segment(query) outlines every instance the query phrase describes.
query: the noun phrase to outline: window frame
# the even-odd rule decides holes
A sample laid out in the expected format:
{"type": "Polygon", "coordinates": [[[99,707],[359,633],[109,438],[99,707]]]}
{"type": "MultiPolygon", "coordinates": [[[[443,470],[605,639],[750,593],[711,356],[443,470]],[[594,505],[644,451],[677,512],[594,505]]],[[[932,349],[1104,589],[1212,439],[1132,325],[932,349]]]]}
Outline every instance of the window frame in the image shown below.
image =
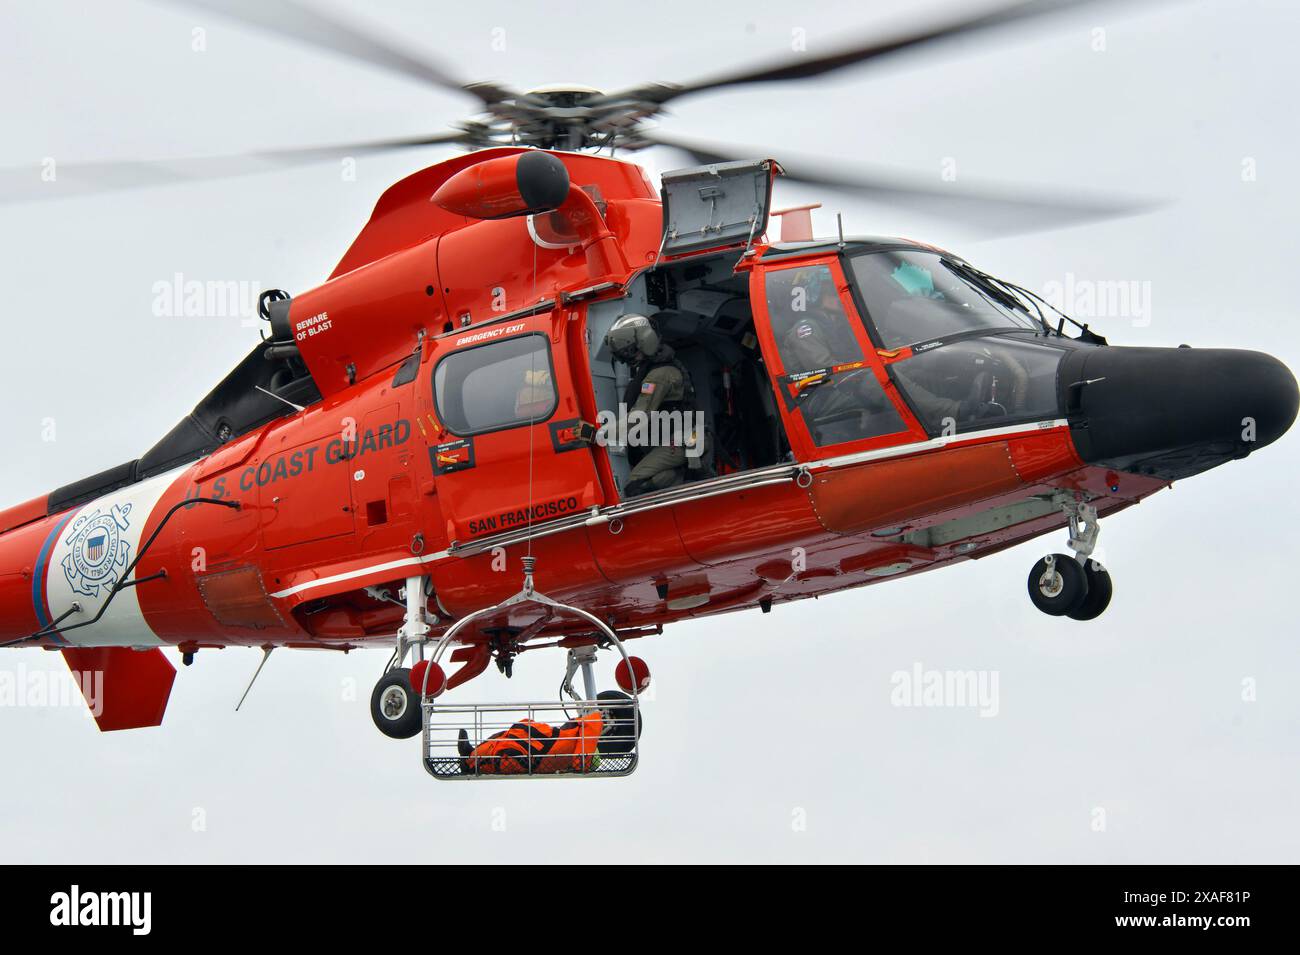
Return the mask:
{"type": "Polygon", "coordinates": [[[549,336],[537,329],[510,336],[457,349],[442,356],[435,362],[429,377],[432,404],[439,421],[447,432],[459,438],[465,438],[543,424],[551,420],[559,410],[560,398],[553,354],[549,336]],[[553,400],[551,409],[545,417],[524,419],[493,427],[463,431],[456,430],[443,412],[439,399],[437,380],[439,369],[449,360],[476,350],[492,347],[530,337],[540,338],[543,342],[552,389],[553,400]]]}

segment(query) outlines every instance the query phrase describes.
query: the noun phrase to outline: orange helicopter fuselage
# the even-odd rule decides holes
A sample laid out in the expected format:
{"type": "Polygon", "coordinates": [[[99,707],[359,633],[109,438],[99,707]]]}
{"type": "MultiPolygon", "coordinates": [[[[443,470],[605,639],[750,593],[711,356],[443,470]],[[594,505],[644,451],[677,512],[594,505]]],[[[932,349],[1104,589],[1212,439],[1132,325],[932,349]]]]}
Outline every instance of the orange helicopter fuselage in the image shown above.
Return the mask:
{"type": "MultiPolygon", "coordinates": [[[[456,174],[529,151],[501,149],[468,154],[414,174],[390,188],[328,282],[293,298],[282,320],[320,393],[319,400],[230,439],[198,459],[58,510],[45,497],[0,512],[0,636],[50,648],[177,645],[184,650],[235,645],[349,649],[391,639],[404,618],[396,590],[407,577],[427,576],[436,634],[456,619],[517,592],[523,553],[537,557],[537,589],[596,614],[629,636],[649,633],[675,620],[760,607],[843,590],[987,554],[1066,525],[1059,498],[1089,499],[1101,515],[1120,510],[1167,485],[1167,479],[1083,462],[1066,419],[1057,415],[949,435],[924,427],[888,370],[912,351],[881,348],[861,328],[862,368],[880,383],[904,425],[892,434],[829,445],[816,443],[795,409],[776,396],[789,454],[754,469],[725,470],[644,500],[623,497],[609,449],[589,437],[600,411],[590,360],[589,313],[623,297],[632,282],[668,265],[688,276],[691,263],[731,250],[735,282],[749,284],[756,352],[776,383],[781,359],[762,289],[770,270],[825,265],[848,315],[859,309],[835,244],[777,248],[762,233],[766,218],[744,241],[678,253],[666,252],[662,200],[639,166],[616,160],[556,152],[573,185],[558,212],[478,219],[430,200],[456,174]],[[445,419],[435,395],[439,363],[453,354],[522,336],[543,341],[555,392],[554,408],[536,422],[464,436],[445,419]],[[134,586],[119,591],[95,625],[64,630],[101,608],[121,570],[133,562],[134,586]],[[546,216],[571,244],[538,235],[546,216]]],[[[502,611],[500,627],[533,627],[529,637],[576,635],[576,623],[502,611]]],[[[479,181],[460,201],[491,200],[500,184],[479,181]]]]}

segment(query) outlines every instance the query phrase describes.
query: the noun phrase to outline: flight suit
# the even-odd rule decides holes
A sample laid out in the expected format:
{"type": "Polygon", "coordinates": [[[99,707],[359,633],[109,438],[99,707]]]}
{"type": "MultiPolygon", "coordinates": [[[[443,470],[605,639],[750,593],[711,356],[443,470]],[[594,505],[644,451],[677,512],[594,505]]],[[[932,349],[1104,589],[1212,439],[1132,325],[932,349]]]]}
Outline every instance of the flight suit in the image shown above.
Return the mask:
{"type": "MultiPolygon", "coordinates": [[[[827,325],[837,321],[815,309],[795,321],[781,342],[780,352],[786,373],[793,374],[823,369],[864,360],[861,350],[854,341],[851,349],[836,351],[827,325]]],[[[883,394],[854,389],[851,384],[832,378],[828,383],[816,386],[800,399],[807,422],[814,427],[816,420],[834,418],[852,411],[876,413],[893,409],[883,394]]]]}
{"type": "MultiPolygon", "coordinates": [[[[686,373],[676,362],[670,358],[649,361],[636,369],[625,399],[631,412],[642,413],[679,410],[683,413],[696,410],[689,406],[689,385],[686,373]]],[[[661,444],[647,448],[634,464],[625,492],[630,495],[672,487],[684,481],[688,458],[686,444],[661,444]]]]}
{"type": "Polygon", "coordinates": [[[829,317],[814,309],[794,322],[781,343],[781,357],[787,373],[799,373],[862,360],[862,354],[855,342],[850,354],[835,355],[827,325],[829,317]]]}

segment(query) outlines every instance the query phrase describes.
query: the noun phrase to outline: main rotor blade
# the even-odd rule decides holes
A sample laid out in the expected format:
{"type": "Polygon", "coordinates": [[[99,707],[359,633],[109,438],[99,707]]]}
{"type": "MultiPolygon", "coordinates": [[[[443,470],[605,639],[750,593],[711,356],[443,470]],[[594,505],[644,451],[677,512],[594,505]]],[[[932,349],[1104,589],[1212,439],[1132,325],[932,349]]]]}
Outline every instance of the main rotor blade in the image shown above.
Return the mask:
{"type": "Polygon", "coordinates": [[[76,163],[41,163],[0,169],[0,203],[50,198],[59,198],[131,188],[246,175],[314,161],[441,144],[467,142],[470,135],[460,130],[438,135],[334,145],[268,150],[234,155],[155,160],[76,163]]]}
{"type": "Polygon", "coordinates": [[[743,69],[683,85],[655,83],[608,95],[609,100],[662,103],[690,94],[744,84],[801,79],[819,76],[936,42],[974,34],[993,28],[1108,0],[1021,0],[1015,4],[953,22],[902,34],[888,40],[866,39],[854,45],[826,55],[803,60],[785,61],[761,67],[743,69]]]}
{"type": "Polygon", "coordinates": [[[278,36],[292,39],[417,79],[441,88],[466,92],[488,105],[514,94],[492,83],[466,84],[429,59],[413,55],[359,27],[289,0],[163,0],[171,4],[196,7],[240,22],[278,36]]]}
{"type": "MultiPolygon", "coordinates": [[[[784,150],[777,157],[789,181],[848,191],[861,198],[916,211],[974,227],[990,235],[1013,235],[1140,214],[1155,209],[1162,203],[1097,197],[1080,199],[1074,190],[1069,198],[1047,192],[989,186],[974,188],[941,183],[937,184],[888,172],[870,172],[805,157],[782,158],[784,150]]],[[[768,156],[770,151],[681,140],[656,134],[641,137],[652,143],[683,151],[703,165],[768,156]]]]}

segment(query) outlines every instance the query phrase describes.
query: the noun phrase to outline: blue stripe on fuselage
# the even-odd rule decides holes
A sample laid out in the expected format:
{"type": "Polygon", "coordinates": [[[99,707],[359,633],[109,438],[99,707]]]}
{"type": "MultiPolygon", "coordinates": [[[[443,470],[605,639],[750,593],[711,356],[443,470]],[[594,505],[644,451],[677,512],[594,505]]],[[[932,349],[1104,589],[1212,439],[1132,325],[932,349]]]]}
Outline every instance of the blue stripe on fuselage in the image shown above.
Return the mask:
{"type": "MultiPolygon", "coordinates": [[[[52,550],[59,535],[74,515],[74,510],[58,521],[47,537],[39,551],[38,560],[33,572],[32,583],[32,600],[39,626],[42,630],[49,625],[52,619],[46,605],[46,594],[45,581],[47,564],[52,550]]],[[[62,642],[62,637],[56,632],[52,632],[48,635],[57,642],[62,642]]]]}

